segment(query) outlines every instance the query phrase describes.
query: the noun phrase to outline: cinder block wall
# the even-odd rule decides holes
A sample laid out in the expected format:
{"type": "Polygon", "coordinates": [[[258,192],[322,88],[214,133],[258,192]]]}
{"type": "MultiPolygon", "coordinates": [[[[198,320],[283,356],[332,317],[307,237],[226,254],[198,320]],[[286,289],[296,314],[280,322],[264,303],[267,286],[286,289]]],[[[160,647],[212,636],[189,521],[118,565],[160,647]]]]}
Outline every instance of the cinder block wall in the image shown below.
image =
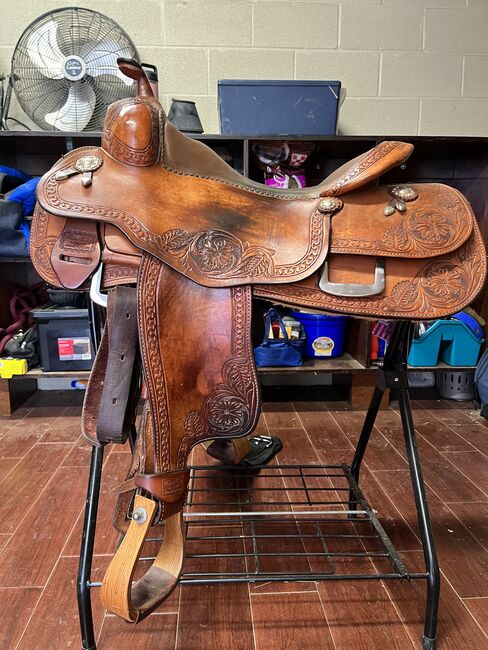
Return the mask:
{"type": "MultiPolygon", "coordinates": [[[[97,10],[113,18],[131,35],[143,59],[159,66],[161,100],[168,107],[172,97],[195,99],[206,131],[219,131],[216,95],[218,78],[297,79],[341,79],[347,94],[340,111],[339,130],[340,134],[439,135],[488,135],[488,0],[82,0],[81,6],[97,10]]],[[[0,71],[7,72],[13,48],[23,29],[37,16],[50,9],[71,4],[65,0],[0,0],[0,71]]],[[[14,104],[12,115],[19,116],[19,108],[14,104]]]]}

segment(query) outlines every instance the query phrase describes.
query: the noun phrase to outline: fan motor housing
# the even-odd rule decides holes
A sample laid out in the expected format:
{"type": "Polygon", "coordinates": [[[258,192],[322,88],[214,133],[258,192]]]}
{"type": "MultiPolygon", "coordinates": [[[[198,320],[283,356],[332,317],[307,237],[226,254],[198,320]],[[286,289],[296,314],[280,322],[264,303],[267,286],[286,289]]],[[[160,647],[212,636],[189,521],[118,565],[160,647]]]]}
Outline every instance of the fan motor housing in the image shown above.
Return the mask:
{"type": "Polygon", "coordinates": [[[63,70],[65,78],[72,81],[76,81],[82,79],[86,72],[86,65],[82,58],[76,55],[70,55],[65,58],[63,66],[63,70]]]}

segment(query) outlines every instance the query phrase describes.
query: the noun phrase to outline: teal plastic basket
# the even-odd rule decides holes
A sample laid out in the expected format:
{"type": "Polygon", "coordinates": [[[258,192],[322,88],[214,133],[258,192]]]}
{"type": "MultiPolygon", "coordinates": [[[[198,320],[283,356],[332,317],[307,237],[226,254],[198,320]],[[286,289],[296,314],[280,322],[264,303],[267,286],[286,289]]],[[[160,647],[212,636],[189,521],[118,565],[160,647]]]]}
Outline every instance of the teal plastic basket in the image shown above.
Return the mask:
{"type": "Polygon", "coordinates": [[[413,340],[408,357],[409,366],[423,367],[436,366],[441,360],[451,366],[476,366],[485,339],[479,340],[472,331],[465,323],[455,320],[438,320],[421,337],[413,340]]]}

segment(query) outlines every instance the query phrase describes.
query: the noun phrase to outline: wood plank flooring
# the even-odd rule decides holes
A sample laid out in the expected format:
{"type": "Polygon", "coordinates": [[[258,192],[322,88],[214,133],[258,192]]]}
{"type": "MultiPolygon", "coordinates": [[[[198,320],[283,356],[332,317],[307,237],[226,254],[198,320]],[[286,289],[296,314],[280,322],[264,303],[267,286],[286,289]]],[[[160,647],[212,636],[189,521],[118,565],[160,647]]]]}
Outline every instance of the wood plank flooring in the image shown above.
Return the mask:
{"type": "MultiPolygon", "coordinates": [[[[0,420],[0,642],[1,650],[63,650],[81,647],[76,602],[76,571],[90,450],[79,434],[80,404],[72,404],[73,394],[51,397],[37,395],[12,417],[0,420]]],[[[242,584],[179,587],[161,609],[134,628],[101,610],[96,589],[93,595],[93,612],[99,650],[165,650],[330,650],[402,650],[421,648],[424,607],[424,583],[345,582],[242,584]]],[[[439,650],[488,650],[488,422],[469,406],[445,401],[415,402],[414,416],[443,580],[439,626],[439,650]]],[[[379,513],[382,522],[411,569],[422,570],[422,556],[398,412],[390,409],[380,412],[361,476],[363,490],[379,513]]],[[[364,413],[347,411],[340,403],[265,403],[258,431],[280,436],[285,444],[275,463],[332,463],[350,462],[364,413]]],[[[130,457],[125,449],[114,447],[106,452],[92,579],[101,580],[117,537],[111,527],[112,489],[123,479],[130,457]]],[[[198,462],[211,462],[201,449],[197,449],[198,462]]],[[[354,561],[345,570],[354,571],[354,561]]]]}

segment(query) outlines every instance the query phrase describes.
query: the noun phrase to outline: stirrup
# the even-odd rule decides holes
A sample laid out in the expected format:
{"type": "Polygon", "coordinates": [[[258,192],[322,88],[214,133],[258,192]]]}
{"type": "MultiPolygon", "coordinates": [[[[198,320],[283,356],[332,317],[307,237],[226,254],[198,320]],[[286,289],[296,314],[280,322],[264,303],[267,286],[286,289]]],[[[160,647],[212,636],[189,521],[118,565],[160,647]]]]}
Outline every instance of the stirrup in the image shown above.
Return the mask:
{"type": "Polygon", "coordinates": [[[104,577],[100,592],[100,599],[103,606],[111,612],[132,623],[136,623],[149,614],[170,595],[176,586],[184,560],[183,515],[182,509],[165,520],[164,536],[160,550],[147,572],[139,579],[133,583],[133,577],[141,551],[154,519],[158,506],[155,501],[140,495],[135,495],[133,514],[127,532],[112,559],[104,577]]]}
{"type": "Polygon", "coordinates": [[[107,309],[108,299],[108,295],[101,292],[101,287],[103,268],[103,263],[100,263],[98,269],[93,275],[91,280],[90,291],[90,299],[95,303],[107,309]]]}
{"type": "Polygon", "coordinates": [[[384,259],[376,257],[375,274],[374,284],[342,283],[337,283],[329,282],[328,277],[328,265],[327,261],[324,262],[322,274],[319,282],[319,286],[321,290],[332,295],[340,297],[356,298],[368,297],[380,294],[385,290],[385,266],[384,259]]]}

